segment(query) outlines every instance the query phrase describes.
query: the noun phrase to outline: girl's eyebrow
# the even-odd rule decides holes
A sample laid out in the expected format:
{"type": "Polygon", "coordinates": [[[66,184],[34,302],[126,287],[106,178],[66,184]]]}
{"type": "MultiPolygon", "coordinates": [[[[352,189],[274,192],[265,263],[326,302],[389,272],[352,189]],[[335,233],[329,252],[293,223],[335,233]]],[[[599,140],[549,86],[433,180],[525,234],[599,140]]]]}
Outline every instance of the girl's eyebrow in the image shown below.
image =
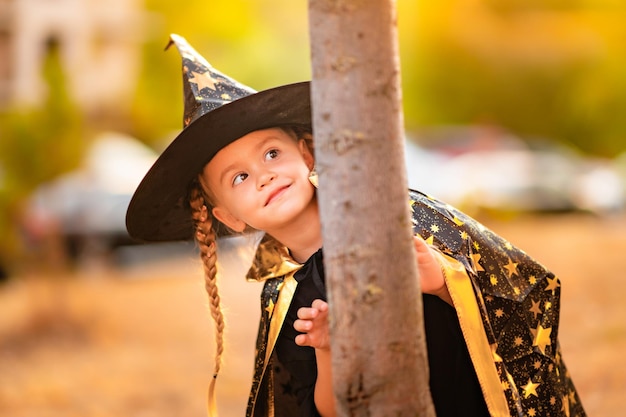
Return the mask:
{"type": "Polygon", "coordinates": [[[235,169],[236,163],[236,162],[229,165],[224,169],[220,175],[219,179],[219,183],[222,184],[223,184],[224,178],[227,174],[235,169]]]}

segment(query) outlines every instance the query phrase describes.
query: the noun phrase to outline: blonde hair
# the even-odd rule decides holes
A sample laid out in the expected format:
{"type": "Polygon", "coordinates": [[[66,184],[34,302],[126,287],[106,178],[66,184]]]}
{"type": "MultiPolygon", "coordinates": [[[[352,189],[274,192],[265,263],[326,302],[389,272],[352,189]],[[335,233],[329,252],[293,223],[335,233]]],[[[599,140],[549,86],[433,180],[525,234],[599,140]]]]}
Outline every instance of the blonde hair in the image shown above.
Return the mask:
{"type": "Polygon", "coordinates": [[[189,193],[189,203],[192,213],[192,218],[195,228],[195,239],[199,248],[204,272],[205,288],[208,295],[210,312],[215,324],[215,334],[216,348],[213,375],[209,385],[208,396],[208,416],[216,416],[215,389],[215,383],[221,367],[222,356],[224,351],[224,331],[225,325],[224,316],[221,308],[217,282],[217,259],[216,252],[217,246],[215,233],[213,229],[213,220],[209,208],[208,199],[199,182],[195,179],[191,185],[189,193]]]}

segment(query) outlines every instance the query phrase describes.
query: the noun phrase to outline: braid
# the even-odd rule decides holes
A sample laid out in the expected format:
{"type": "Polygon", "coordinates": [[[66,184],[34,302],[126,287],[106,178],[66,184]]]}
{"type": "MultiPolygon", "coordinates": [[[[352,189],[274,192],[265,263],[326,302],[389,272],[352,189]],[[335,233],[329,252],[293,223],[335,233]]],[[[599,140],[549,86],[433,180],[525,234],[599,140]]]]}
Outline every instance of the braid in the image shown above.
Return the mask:
{"type": "Polygon", "coordinates": [[[208,295],[210,312],[215,324],[215,334],[216,348],[213,377],[209,386],[208,402],[209,416],[217,416],[216,410],[214,389],[216,380],[221,367],[221,362],[224,349],[224,330],[225,326],[224,317],[221,309],[217,281],[216,237],[212,225],[212,220],[207,205],[207,199],[198,181],[194,181],[191,186],[189,200],[196,232],[195,239],[198,244],[204,271],[205,281],[205,288],[208,295]]]}

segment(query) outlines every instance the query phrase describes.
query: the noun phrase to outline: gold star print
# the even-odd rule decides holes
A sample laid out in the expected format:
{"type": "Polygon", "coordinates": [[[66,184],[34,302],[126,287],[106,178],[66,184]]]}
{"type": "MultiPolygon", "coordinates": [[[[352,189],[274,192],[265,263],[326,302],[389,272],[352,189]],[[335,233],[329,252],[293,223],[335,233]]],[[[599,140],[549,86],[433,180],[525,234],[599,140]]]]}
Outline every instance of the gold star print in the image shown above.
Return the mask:
{"type": "Polygon", "coordinates": [[[496,317],[500,318],[504,316],[504,313],[502,309],[496,309],[495,313],[496,317]]]}
{"type": "Polygon", "coordinates": [[[468,237],[468,235],[466,231],[461,231],[460,233],[460,237],[464,240],[466,240],[468,237]]]}
{"type": "Polygon", "coordinates": [[[519,336],[517,336],[514,341],[515,346],[521,346],[523,342],[523,339],[519,336]]]}
{"type": "Polygon", "coordinates": [[[196,71],[191,71],[193,78],[188,81],[197,84],[198,89],[199,91],[207,87],[213,90],[216,90],[215,83],[218,81],[212,78],[209,72],[202,73],[194,72],[196,71]]]}
{"type": "Polygon", "coordinates": [[[552,305],[553,304],[549,301],[546,301],[544,306],[546,311],[550,309],[552,305]]]}
{"type": "Polygon", "coordinates": [[[534,285],[536,284],[537,280],[537,278],[533,275],[532,275],[528,277],[528,280],[529,284],[534,285]]]}
{"type": "Polygon", "coordinates": [[[537,387],[541,384],[537,383],[533,383],[531,379],[529,379],[528,383],[523,387],[524,391],[524,398],[527,398],[531,395],[535,395],[537,398],[538,396],[536,391],[537,387]]]}
{"type": "Polygon", "coordinates": [[[220,97],[224,100],[231,101],[232,99],[232,98],[229,94],[225,93],[222,93],[220,97]]]}
{"type": "Polygon", "coordinates": [[[501,381],[501,383],[503,391],[509,390],[510,386],[508,381],[501,381]]]}
{"type": "Polygon", "coordinates": [[[455,215],[453,219],[453,221],[457,226],[461,226],[465,223],[462,221],[455,215]]]}
{"type": "Polygon", "coordinates": [[[541,362],[537,360],[533,363],[533,367],[538,370],[541,366],[541,362]]]}
{"type": "Polygon", "coordinates": [[[513,288],[515,294],[518,295],[522,292],[521,291],[520,288],[516,286],[516,287],[513,288]]]}
{"type": "Polygon", "coordinates": [[[495,274],[491,274],[490,277],[490,283],[495,286],[496,284],[497,286],[498,281],[497,276],[495,274]]]}
{"type": "Polygon", "coordinates": [[[430,228],[431,232],[436,233],[440,231],[440,227],[438,225],[434,224],[430,226],[430,228]]]}
{"type": "Polygon", "coordinates": [[[556,398],[553,396],[551,396],[549,402],[550,400],[550,404],[554,406],[556,403],[556,398]]]}
{"type": "Polygon", "coordinates": [[[566,395],[562,397],[562,406],[561,411],[563,411],[567,417],[571,416],[570,415],[570,406],[567,395],[566,395]]]}
{"type": "Polygon", "coordinates": [[[528,310],[534,314],[534,318],[536,319],[538,314],[542,314],[542,312],[540,308],[540,301],[535,302],[535,301],[531,299],[532,307],[528,310]]]}
{"type": "Polygon", "coordinates": [[[434,245],[434,239],[433,235],[429,236],[425,241],[426,243],[430,245],[434,245]]]}
{"type": "Polygon", "coordinates": [[[473,242],[473,247],[474,245],[475,250],[478,250],[476,251],[480,250],[480,246],[478,242],[474,241],[476,242],[473,242]]]}
{"type": "Polygon", "coordinates": [[[571,404],[576,404],[576,395],[575,391],[570,391],[569,394],[569,400],[571,404]]]}
{"type": "Polygon", "coordinates": [[[508,272],[509,279],[514,274],[518,274],[517,269],[517,265],[519,264],[512,262],[512,261],[510,258],[508,264],[504,267],[508,272]]]}
{"type": "Polygon", "coordinates": [[[552,294],[554,294],[554,292],[560,285],[559,281],[557,277],[553,277],[555,278],[547,278],[548,284],[548,285],[545,289],[545,291],[552,291],[552,294]]]}
{"type": "Polygon", "coordinates": [[[270,299],[268,306],[265,309],[270,317],[272,316],[275,305],[273,300],[270,299]]]}
{"type": "Polygon", "coordinates": [[[531,417],[535,417],[536,415],[536,410],[534,408],[530,408],[528,411],[528,416],[531,417]]]}
{"type": "Polygon", "coordinates": [[[551,345],[550,334],[551,336],[551,328],[543,328],[539,323],[536,329],[530,329],[534,337],[533,346],[537,346],[544,355],[546,346],[551,345]]]}
{"type": "Polygon", "coordinates": [[[472,259],[476,272],[485,271],[483,267],[481,266],[479,262],[481,258],[481,255],[477,253],[469,255],[472,259]]]}
{"type": "Polygon", "coordinates": [[[504,245],[507,250],[512,250],[513,247],[512,247],[511,243],[507,242],[504,245]]]}

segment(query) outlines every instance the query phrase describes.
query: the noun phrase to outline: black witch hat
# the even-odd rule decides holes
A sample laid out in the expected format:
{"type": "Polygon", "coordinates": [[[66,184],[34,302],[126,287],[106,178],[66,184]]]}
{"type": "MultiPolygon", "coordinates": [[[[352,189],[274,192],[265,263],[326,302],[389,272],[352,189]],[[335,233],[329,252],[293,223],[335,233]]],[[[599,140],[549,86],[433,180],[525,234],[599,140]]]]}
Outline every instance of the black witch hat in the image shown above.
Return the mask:
{"type": "Polygon", "coordinates": [[[183,130],[162,153],[143,179],[135,192],[127,210],[126,225],[131,237],[144,241],[165,241],[188,240],[193,239],[193,224],[187,198],[188,186],[218,151],[239,138],[253,131],[283,125],[311,125],[310,82],[305,82],[286,85],[258,92],[217,71],[180,36],[171,34],[170,45],[174,43],[182,57],[184,93],[185,97],[183,130]]]}

